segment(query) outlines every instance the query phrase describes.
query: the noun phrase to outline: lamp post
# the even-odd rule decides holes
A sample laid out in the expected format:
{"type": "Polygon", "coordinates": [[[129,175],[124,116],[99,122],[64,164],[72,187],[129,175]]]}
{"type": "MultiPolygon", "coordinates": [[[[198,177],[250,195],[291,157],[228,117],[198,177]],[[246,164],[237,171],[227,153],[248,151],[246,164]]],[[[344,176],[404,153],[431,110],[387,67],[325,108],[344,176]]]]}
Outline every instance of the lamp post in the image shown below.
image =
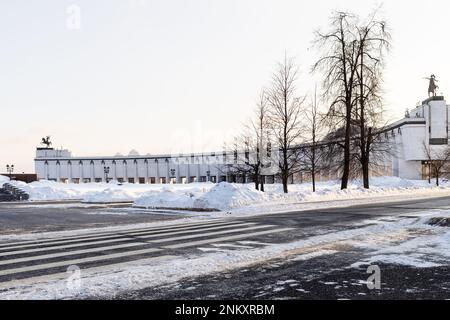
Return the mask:
{"type": "Polygon", "coordinates": [[[11,165],[7,164],[6,166],[8,175],[9,175],[10,180],[12,179],[12,175],[14,171],[14,166],[12,163],[11,165]]]}
{"type": "Polygon", "coordinates": [[[104,169],[105,179],[106,183],[109,183],[108,179],[108,175],[110,171],[110,167],[106,167],[105,165],[104,169]]]}

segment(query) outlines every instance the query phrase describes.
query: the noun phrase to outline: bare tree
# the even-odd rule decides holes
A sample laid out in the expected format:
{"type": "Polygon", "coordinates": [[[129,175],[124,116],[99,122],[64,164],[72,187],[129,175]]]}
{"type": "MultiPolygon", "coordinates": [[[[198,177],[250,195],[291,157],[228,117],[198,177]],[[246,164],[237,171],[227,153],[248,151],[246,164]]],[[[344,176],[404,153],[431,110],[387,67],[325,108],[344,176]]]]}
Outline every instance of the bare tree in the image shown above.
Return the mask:
{"type": "MultiPolygon", "coordinates": [[[[360,163],[362,172],[364,188],[368,189],[370,187],[369,180],[369,175],[371,160],[371,155],[377,148],[372,145],[377,142],[375,137],[383,120],[383,113],[381,91],[382,74],[384,66],[384,56],[390,47],[390,40],[391,36],[386,27],[386,21],[376,19],[377,10],[370,17],[368,21],[356,26],[356,38],[358,49],[358,55],[355,62],[356,68],[356,77],[355,104],[353,116],[355,124],[358,129],[356,142],[358,150],[357,157],[360,163]]],[[[382,151],[379,147],[378,151],[382,151]]]]}
{"type": "Polygon", "coordinates": [[[306,136],[305,145],[302,149],[302,158],[301,165],[302,171],[306,171],[310,173],[311,176],[313,192],[316,192],[316,175],[321,173],[322,169],[326,167],[326,154],[322,141],[324,131],[323,124],[324,126],[323,116],[320,112],[320,108],[317,99],[317,88],[316,88],[310,106],[304,113],[304,119],[303,123],[307,133],[304,135],[306,136]]]}
{"type": "Polygon", "coordinates": [[[300,154],[299,149],[294,147],[300,142],[302,132],[301,119],[301,112],[303,99],[296,97],[297,68],[293,60],[289,59],[285,56],[284,62],[278,64],[278,69],[273,73],[271,85],[268,90],[267,99],[269,110],[270,125],[275,139],[279,147],[279,151],[280,155],[278,163],[284,193],[288,193],[288,185],[289,179],[295,172],[299,162],[300,154]]]}
{"type": "Polygon", "coordinates": [[[324,95],[330,101],[330,105],[328,115],[330,121],[333,125],[335,130],[344,128],[342,179],[341,184],[341,189],[346,189],[348,185],[350,173],[351,155],[352,113],[354,105],[354,92],[357,75],[358,56],[358,44],[355,40],[355,27],[357,19],[353,14],[346,12],[335,12],[332,16],[330,26],[330,31],[324,33],[320,31],[316,32],[315,44],[321,52],[321,56],[313,66],[313,72],[321,71],[324,75],[323,83],[324,95]]]}
{"type": "Polygon", "coordinates": [[[234,162],[229,169],[229,172],[235,175],[245,177],[250,177],[253,181],[257,190],[264,191],[264,181],[263,170],[267,161],[266,150],[265,146],[269,143],[267,132],[268,127],[267,112],[267,100],[266,93],[263,89],[259,95],[255,112],[254,119],[251,119],[248,124],[244,125],[244,130],[234,141],[234,162]]]}
{"type": "Polygon", "coordinates": [[[450,169],[450,148],[447,146],[437,146],[441,148],[437,148],[433,149],[427,146],[424,141],[423,146],[424,150],[427,157],[430,173],[429,171],[430,179],[433,177],[436,179],[436,186],[439,186],[439,180],[443,175],[447,171],[450,169]]]}

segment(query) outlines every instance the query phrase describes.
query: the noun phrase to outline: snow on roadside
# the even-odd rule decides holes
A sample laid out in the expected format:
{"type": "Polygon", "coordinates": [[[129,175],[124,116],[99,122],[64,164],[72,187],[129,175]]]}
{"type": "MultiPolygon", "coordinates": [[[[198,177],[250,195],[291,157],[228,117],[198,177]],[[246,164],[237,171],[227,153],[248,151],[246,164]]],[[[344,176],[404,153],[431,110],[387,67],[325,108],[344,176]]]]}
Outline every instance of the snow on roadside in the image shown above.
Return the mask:
{"type": "MultiPolygon", "coordinates": [[[[269,244],[265,247],[261,248],[223,251],[193,255],[186,257],[173,257],[169,260],[163,261],[150,261],[131,262],[125,267],[99,271],[93,272],[83,271],[81,288],[71,289],[67,285],[66,279],[60,280],[55,280],[30,286],[18,287],[0,293],[0,299],[14,299],[21,298],[44,299],[79,298],[100,295],[112,295],[122,290],[133,290],[177,282],[187,277],[191,277],[226,271],[267,261],[271,259],[287,258],[301,260],[308,260],[319,256],[332,254],[339,252],[339,248],[348,245],[366,249],[369,256],[377,259],[368,261],[368,263],[382,261],[393,263],[413,265],[420,267],[435,266],[441,264],[449,264],[448,259],[450,255],[449,244],[450,228],[430,226],[427,222],[431,217],[441,217],[450,216],[450,211],[423,212],[419,218],[406,218],[391,222],[382,222],[378,220],[375,224],[359,228],[353,228],[314,236],[283,244],[269,244]],[[424,254],[420,257],[417,253],[424,254]]],[[[353,267],[365,264],[361,262],[353,267]]]]}
{"type": "Polygon", "coordinates": [[[66,184],[48,181],[41,181],[28,184],[15,181],[11,182],[29,194],[32,201],[78,200],[89,203],[134,202],[134,206],[142,208],[185,209],[206,209],[224,212],[231,212],[235,215],[245,215],[261,213],[271,213],[283,211],[301,210],[308,206],[315,208],[311,204],[319,202],[330,202],[330,205],[336,205],[336,201],[364,200],[368,201],[396,197],[412,198],[422,196],[443,196],[450,195],[450,184],[446,182],[439,188],[429,184],[425,181],[407,180],[394,177],[373,177],[371,181],[371,190],[365,190],[360,180],[353,181],[347,190],[340,190],[340,181],[329,181],[317,183],[317,192],[313,193],[310,183],[297,184],[289,186],[289,194],[284,194],[281,185],[277,184],[265,185],[265,193],[255,190],[253,184],[238,184],[222,183],[218,184],[204,183],[165,185],[102,183],[76,184],[66,184]]]}
{"type": "Polygon", "coordinates": [[[9,182],[10,179],[8,177],[0,175],[0,187],[2,187],[4,183],[9,182]]]}
{"type": "Polygon", "coordinates": [[[437,210],[429,214],[420,216],[411,224],[404,224],[405,229],[412,232],[412,237],[395,245],[389,244],[377,243],[373,245],[369,242],[353,243],[358,247],[373,250],[370,257],[362,260],[352,265],[353,267],[357,267],[371,264],[379,262],[412,266],[422,268],[433,267],[450,264],[450,227],[433,226],[429,224],[431,218],[450,218],[450,210],[437,210]]]}
{"type": "Polygon", "coordinates": [[[146,208],[180,208],[180,198],[184,200],[184,209],[209,209],[223,211],[231,211],[235,214],[251,214],[257,212],[274,212],[284,210],[295,210],[302,209],[306,203],[342,200],[347,200],[383,198],[387,196],[402,196],[413,197],[417,195],[450,195],[450,185],[446,184],[442,187],[437,188],[424,181],[407,180],[394,177],[371,178],[372,188],[368,190],[364,189],[360,180],[353,181],[348,190],[340,190],[340,183],[336,181],[320,182],[317,186],[317,193],[312,193],[310,183],[298,184],[289,186],[290,193],[284,195],[281,184],[265,185],[265,193],[255,190],[253,184],[237,184],[221,183],[216,185],[205,192],[192,193],[188,196],[179,193],[179,198],[171,193],[155,193],[144,194],[134,202],[134,206],[146,208]]]}

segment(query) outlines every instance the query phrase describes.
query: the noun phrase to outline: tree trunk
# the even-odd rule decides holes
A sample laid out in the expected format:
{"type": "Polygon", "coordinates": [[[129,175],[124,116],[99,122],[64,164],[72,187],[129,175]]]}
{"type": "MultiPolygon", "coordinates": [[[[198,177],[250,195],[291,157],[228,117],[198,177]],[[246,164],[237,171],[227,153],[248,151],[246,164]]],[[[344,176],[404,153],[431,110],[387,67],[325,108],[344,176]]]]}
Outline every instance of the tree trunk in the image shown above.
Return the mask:
{"type": "Polygon", "coordinates": [[[315,174],[315,170],[313,165],[312,174],[312,181],[313,193],[317,192],[316,191],[316,187],[315,174]]]}
{"type": "Polygon", "coordinates": [[[265,192],[264,185],[264,177],[262,176],[260,176],[260,190],[261,192],[265,192]]]}
{"type": "Polygon", "coordinates": [[[289,173],[289,165],[287,155],[287,146],[285,146],[283,150],[283,155],[282,174],[283,191],[286,195],[288,193],[289,173]]]}
{"type": "Polygon", "coordinates": [[[286,195],[288,192],[288,176],[286,174],[282,174],[282,181],[283,187],[283,191],[286,195]]]}
{"type": "Polygon", "coordinates": [[[350,172],[350,146],[351,124],[351,112],[350,114],[351,107],[347,107],[346,124],[345,138],[344,149],[344,163],[342,179],[341,184],[341,189],[343,190],[348,188],[348,184],[350,172]]]}
{"type": "Polygon", "coordinates": [[[363,184],[365,189],[369,189],[370,188],[369,181],[369,162],[366,156],[362,164],[363,180],[363,184]]]}
{"type": "Polygon", "coordinates": [[[312,156],[312,171],[311,169],[312,181],[313,193],[317,192],[316,191],[316,179],[315,181],[316,170],[315,161],[316,163],[315,154],[315,148],[313,145],[312,156]]]}
{"type": "Polygon", "coordinates": [[[439,187],[439,173],[436,169],[436,186],[439,187]]]}

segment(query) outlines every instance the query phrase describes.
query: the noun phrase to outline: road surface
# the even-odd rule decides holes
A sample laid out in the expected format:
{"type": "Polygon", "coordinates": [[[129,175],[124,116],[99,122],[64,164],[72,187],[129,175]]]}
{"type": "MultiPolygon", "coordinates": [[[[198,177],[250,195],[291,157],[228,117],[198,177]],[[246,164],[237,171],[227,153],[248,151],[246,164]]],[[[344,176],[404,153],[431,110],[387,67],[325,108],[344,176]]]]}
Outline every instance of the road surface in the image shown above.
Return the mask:
{"type": "MultiPolygon", "coordinates": [[[[62,208],[55,206],[12,206],[0,205],[0,224],[3,235],[19,230],[23,232],[36,232],[49,231],[168,220],[179,223],[169,226],[141,228],[118,232],[105,232],[54,238],[36,241],[0,242],[0,292],[14,286],[39,280],[65,278],[68,266],[75,265],[84,270],[100,270],[148,259],[160,260],[204,254],[206,249],[216,249],[238,250],[244,248],[257,248],[276,243],[286,243],[316,235],[354,228],[355,222],[364,222],[372,218],[399,219],[424,210],[450,208],[450,197],[433,199],[316,210],[250,217],[202,220],[195,222],[184,222],[187,213],[172,213],[168,215],[145,210],[133,211],[128,208],[69,206],[62,208]]],[[[391,265],[382,265],[383,277],[383,290],[370,291],[361,282],[367,278],[366,269],[349,269],[348,266],[360,259],[363,253],[354,248],[329,256],[315,258],[303,261],[272,261],[247,268],[195,278],[189,278],[173,285],[126,292],[116,292],[112,295],[91,297],[105,299],[272,299],[278,298],[299,299],[336,299],[449,298],[450,278],[447,267],[420,269],[391,265]]]]}

